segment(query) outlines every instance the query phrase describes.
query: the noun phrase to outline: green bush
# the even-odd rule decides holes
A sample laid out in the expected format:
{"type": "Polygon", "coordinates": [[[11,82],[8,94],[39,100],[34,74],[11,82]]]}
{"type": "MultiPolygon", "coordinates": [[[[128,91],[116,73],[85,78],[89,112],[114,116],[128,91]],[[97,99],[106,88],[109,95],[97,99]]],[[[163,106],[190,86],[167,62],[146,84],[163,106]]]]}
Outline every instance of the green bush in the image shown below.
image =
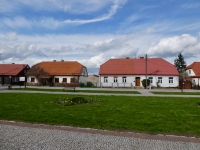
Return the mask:
{"type": "Polygon", "coordinates": [[[92,82],[89,81],[85,84],[87,84],[87,87],[93,87],[94,86],[92,82]]]}
{"type": "Polygon", "coordinates": [[[86,85],[83,83],[79,83],[80,88],[81,87],[84,87],[86,85]]]}
{"type": "MultiPolygon", "coordinates": [[[[66,98],[61,98],[51,101],[62,106],[68,106],[82,104],[87,104],[91,103],[89,104],[93,103],[98,102],[97,101],[98,100],[96,100],[83,97],[79,96],[78,97],[66,98]]],[[[98,103],[99,102],[101,101],[99,99],[98,103]]]]}
{"type": "Polygon", "coordinates": [[[148,86],[150,85],[150,80],[149,79],[143,79],[142,81],[142,85],[146,88],[148,86]],[[146,85],[146,80],[147,80],[147,86],[146,85]]]}

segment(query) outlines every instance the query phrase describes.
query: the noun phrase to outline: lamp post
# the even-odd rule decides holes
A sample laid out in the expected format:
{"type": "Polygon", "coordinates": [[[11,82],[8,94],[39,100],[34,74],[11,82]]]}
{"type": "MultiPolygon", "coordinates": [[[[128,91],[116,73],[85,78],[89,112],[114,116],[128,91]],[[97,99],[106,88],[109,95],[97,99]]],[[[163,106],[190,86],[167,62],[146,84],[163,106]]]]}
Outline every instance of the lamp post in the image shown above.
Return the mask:
{"type": "Polygon", "coordinates": [[[183,92],[183,84],[182,71],[182,66],[180,64],[180,77],[181,85],[180,83],[181,88],[180,86],[181,89],[181,92],[183,92]]]}

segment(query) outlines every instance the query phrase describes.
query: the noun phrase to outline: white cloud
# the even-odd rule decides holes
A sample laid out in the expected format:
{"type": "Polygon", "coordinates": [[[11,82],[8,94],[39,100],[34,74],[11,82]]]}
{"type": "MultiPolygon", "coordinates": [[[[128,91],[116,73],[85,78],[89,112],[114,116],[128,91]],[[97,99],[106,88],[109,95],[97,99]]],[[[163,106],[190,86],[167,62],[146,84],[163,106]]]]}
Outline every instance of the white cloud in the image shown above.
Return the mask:
{"type": "Polygon", "coordinates": [[[129,57],[136,58],[134,57],[138,54],[136,53],[140,50],[138,48],[134,48],[128,47],[123,49],[119,52],[118,56],[121,57],[129,57]]]}
{"type": "MultiPolygon", "coordinates": [[[[14,12],[16,13],[21,11],[21,8],[25,7],[36,11],[61,11],[73,13],[81,13],[81,14],[85,13],[89,13],[97,11],[108,5],[109,5],[114,2],[118,2],[115,0],[108,0],[104,1],[94,0],[66,0],[33,0],[35,1],[21,0],[13,1],[1,0],[0,3],[0,8],[1,12],[14,12]]],[[[121,1],[123,0],[119,0],[121,1]]]]}
{"type": "Polygon", "coordinates": [[[184,34],[180,36],[178,36],[167,38],[161,39],[159,43],[156,45],[152,47],[151,46],[147,52],[150,56],[161,57],[167,57],[174,56],[174,55],[182,52],[189,48],[190,48],[196,45],[198,42],[197,38],[194,37],[189,35],[190,34],[184,34]]]}
{"type": "Polygon", "coordinates": [[[103,53],[100,54],[95,56],[94,56],[89,59],[85,59],[80,61],[81,63],[85,65],[89,68],[99,68],[101,64],[103,64],[106,60],[105,54],[103,53]]]}
{"type": "Polygon", "coordinates": [[[153,28],[148,28],[146,32],[148,33],[152,33],[156,30],[153,28]]]}
{"type": "Polygon", "coordinates": [[[114,35],[110,34],[92,35],[62,35],[64,34],[56,35],[52,34],[46,35],[34,35],[30,36],[24,35],[19,35],[16,33],[9,33],[5,34],[0,34],[0,52],[3,55],[0,55],[0,62],[4,61],[4,63],[26,63],[31,66],[42,61],[46,61],[59,60],[63,59],[67,61],[77,61],[89,68],[98,68],[99,66],[110,58],[138,57],[147,52],[145,51],[149,48],[148,52],[155,56],[165,58],[169,56],[174,57],[179,52],[183,50],[184,56],[188,58],[193,58],[200,55],[199,48],[200,50],[200,44],[196,38],[189,35],[185,35],[168,38],[163,38],[159,41],[160,37],[153,34],[135,35],[136,34],[128,35],[114,35]],[[156,43],[152,46],[151,43],[156,43]]]}
{"type": "MultiPolygon", "coordinates": [[[[126,2],[128,0],[118,0],[100,1],[94,0],[84,1],[72,0],[66,1],[58,0],[60,1],[48,0],[42,0],[44,1],[39,0],[33,1],[21,0],[17,3],[18,2],[9,3],[5,1],[1,2],[0,1],[0,6],[1,4],[5,7],[8,5],[12,5],[9,7],[11,12],[12,11],[16,11],[16,6],[19,10],[21,4],[23,4],[32,8],[44,10],[49,9],[47,10],[51,11],[57,8],[61,10],[62,11],[67,11],[78,12],[83,14],[91,11],[94,12],[99,10],[111,4],[110,9],[107,14],[102,14],[102,16],[99,16],[95,18],[85,20],[81,19],[73,19],[75,20],[70,19],[62,20],[58,20],[54,18],[49,17],[45,17],[37,19],[31,18],[33,19],[28,19],[24,17],[20,16],[16,16],[12,18],[7,18],[5,17],[0,20],[1,24],[0,23],[1,26],[5,26],[5,25],[12,28],[24,28],[41,27],[46,28],[55,29],[61,26],[68,25],[78,25],[96,22],[98,22],[109,19],[116,13],[118,9],[122,7],[126,2]],[[81,10],[84,9],[86,10],[81,10]]],[[[1,11],[9,11],[7,10],[1,9],[3,10],[1,11]]]]}

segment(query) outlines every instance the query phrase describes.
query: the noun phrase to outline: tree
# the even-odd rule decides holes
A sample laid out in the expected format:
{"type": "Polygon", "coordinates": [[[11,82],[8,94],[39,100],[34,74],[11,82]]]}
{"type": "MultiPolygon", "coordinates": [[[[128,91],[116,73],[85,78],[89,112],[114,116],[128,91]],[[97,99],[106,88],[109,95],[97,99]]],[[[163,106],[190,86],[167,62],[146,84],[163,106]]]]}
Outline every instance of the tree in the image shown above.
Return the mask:
{"type": "Polygon", "coordinates": [[[180,73],[180,78],[182,79],[186,79],[186,80],[190,79],[190,77],[188,73],[189,72],[183,71],[180,73]]]}
{"type": "Polygon", "coordinates": [[[142,85],[146,88],[148,86],[150,85],[150,80],[149,79],[143,79],[142,81],[142,85]],[[147,86],[146,85],[146,80],[147,80],[147,86]]]}
{"type": "Polygon", "coordinates": [[[174,60],[174,64],[176,68],[179,73],[183,72],[186,67],[187,66],[185,60],[184,62],[184,58],[182,54],[181,53],[177,56],[179,57],[174,60]]]}

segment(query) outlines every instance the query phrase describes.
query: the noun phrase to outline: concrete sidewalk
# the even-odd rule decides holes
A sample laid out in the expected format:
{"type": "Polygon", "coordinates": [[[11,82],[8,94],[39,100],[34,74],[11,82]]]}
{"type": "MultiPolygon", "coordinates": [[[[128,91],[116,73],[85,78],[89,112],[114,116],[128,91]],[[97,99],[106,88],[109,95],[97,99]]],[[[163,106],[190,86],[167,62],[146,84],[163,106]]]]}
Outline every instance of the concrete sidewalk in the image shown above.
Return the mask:
{"type": "MultiPolygon", "coordinates": [[[[116,96],[148,96],[165,97],[200,97],[200,95],[161,95],[150,93],[154,91],[155,92],[181,92],[179,89],[140,89],[116,88],[80,88],[78,87],[75,89],[80,90],[98,90],[115,91],[137,91],[142,94],[128,94],[104,93],[94,93],[76,92],[77,93],[71,92],[58,92],[40,91],[30,91],[24,90],[23,91],[24,87],[22,87],[21,86],[21,90],[14,90],[14,88],[20,88],[19,86],[13,86],[13,89],[9,91],[7,86],[0,86],[0,93],[36,93],[53,94],[68,94],[85,95],[100,95],[111,96],[109,95],[116,96]]],[[[47,89],[63,89],[63,87],[58,87],[40,86],[27,86],[26,88],[30,88],[47,89]]],[[[200,92],[199,90],[194,90],[190,89],[192,90],[184,90],[183,92],[200,92]]]]}

